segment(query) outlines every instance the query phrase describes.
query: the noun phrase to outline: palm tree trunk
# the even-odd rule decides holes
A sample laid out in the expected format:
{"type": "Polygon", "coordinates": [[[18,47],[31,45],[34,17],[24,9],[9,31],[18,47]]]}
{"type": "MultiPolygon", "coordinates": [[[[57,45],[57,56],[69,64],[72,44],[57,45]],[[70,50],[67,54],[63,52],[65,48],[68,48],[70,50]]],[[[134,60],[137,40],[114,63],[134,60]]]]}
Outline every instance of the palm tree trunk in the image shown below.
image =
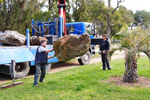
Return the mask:
{"type": "Polygon", "coordinates": [[[134,55],[130,55],[126,56],[125,61],[126,59],[125,67],[126,65],[125,73],[124,71],[123,81],[125,82],[134,83],[140,80],[138,80],[137,69],[137,59],[135,53],[134,55]]]}

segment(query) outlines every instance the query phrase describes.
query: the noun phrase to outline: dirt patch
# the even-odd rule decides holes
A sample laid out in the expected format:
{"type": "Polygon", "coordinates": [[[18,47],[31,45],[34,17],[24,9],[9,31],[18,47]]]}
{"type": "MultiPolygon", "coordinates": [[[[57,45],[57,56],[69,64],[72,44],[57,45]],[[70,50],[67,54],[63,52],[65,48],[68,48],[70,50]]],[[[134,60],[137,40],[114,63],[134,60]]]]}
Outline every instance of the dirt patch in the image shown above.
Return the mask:
{"type": "Polygon", "coordinates": [[[139,81],[136,83],[127,83],[123,82],[123,78],[120,76],[118,77],[112,77],[108,80],[104,82],[107,83],[112,83],[118,86],[123,85],[123,86],[127,86],[138,87],[136,86],[143,87],[150,87],[150,79],[147,78],[142,76],[143,77],[139,77],[139,81]]]}

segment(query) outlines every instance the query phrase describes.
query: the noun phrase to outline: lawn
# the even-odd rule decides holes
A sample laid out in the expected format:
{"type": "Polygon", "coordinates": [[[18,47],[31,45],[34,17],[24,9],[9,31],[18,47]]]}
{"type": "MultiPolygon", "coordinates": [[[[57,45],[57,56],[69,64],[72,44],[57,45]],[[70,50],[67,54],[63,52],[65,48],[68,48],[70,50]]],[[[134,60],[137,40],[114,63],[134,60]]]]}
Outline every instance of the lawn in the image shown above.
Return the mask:
{"type": "MultiPolygon", "coordinates": [[[[112,83],[105,83],[105,81],[109,79],[112,76],[122,76],[125,69],[124,66],[124,62],[123,58],[118,60],[113,60],[111,63],[112,69],[113,70],[109,71],[108,70],[104,71],[101,69],[102,64],[101,63],[86,65],[76,68],[63,71],[51,74],[47,74],[46,78],[45,79],[46,83],[39,83],[39,87],[34,87],[32,86],[33,82],[33,78],[22,79],[21,81],[24,81],[24,84],[22,85],[7,89],[0,90],[0,100],[52,100],[149,100],[150,96],[150,88],[141,88],[140,86],[136,87],[118,86],[112,83]]],[[[150,78],[150,64],[149,59],[145,57],[141,57],[138,61],[138,75],[140,76],[144,76],[150,78]]]]}

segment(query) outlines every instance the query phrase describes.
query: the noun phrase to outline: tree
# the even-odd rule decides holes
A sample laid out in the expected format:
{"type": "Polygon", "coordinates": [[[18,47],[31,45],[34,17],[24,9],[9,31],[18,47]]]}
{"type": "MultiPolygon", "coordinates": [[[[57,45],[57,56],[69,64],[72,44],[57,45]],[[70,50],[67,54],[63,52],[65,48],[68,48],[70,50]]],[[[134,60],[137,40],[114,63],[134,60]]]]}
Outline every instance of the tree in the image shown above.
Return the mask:
{"type": "Polygon", "coordinates": [[[80,5],[78,5],[78,7],[73,13],[74,20],[77,22],[81,22],[85,21],[88,22],[90,17],[88,13],[88,7],[87,3],[83,0],[81,2],[80,0],[80,5]]]}
{"type": "MultiPolygon", "coordinates": [[[[41,12],[37,14],[39,15],[43,13],[48,13],[51,15],[47,16],[43,16],[45,17],[49,18],[47,19],[55,17],[59,17],[58,10],[58,0],[48,0],[48,4],[49,2],[48,7],[49,11],[45,12],[41,12]]],[[[66,22],[71,22],[71,16],[69,12],[71,11],[70,1],[69,0],[65,0],[66,6],[66,22]]],[[[41,19],[40,16],[39,19],[41,19]]],[[[37,16],[36,15],[36,17],[37,17],[37,16]]]]}
{"type": "Polygon", "coordinates": [[[106,4],[102,1],[94,0],[89,1],[91,2],[89,6],[90,7],[89,11],[91,19],[90,17],[90,21],[91,20],[95,23],[96,23],[97,28],[98,28],[97,32],[101,34],[105,34],[109,31],[106,30],[110,29],[108,27],[108,23],[110,24],[109,26],[111,26],[111,30],[110,33],[111,31],[110,37],[111,37],[117,33],[119,32],[122,27],[126,27],[126,25],[129,25],[134,22],[133,12],[129,10],[125,7],[120,5],[117,9],[117,7],[115,8],[111,8],[111,9],[108,7],[104,5],[106,4]],[[110,9],[112,11],[110,12],[114,14],[110,14],[111,16],[108,18],[109,15],[108,13],[110,9]],[[107,21],[111,21],[112,22],[109,22],[107,21]],[[110,17],[110,20],[109,19],[110,17]]]}
{"type": "Polygon", "coordinates": [[[72,21],[72,15],[70,14],[71,10],[71,6],[72,8],[70,0],[66,0],[66,22],[69,23],[72,21]]]}
{"type": "MultiPolygon", "coordinates": [[[[56,18],[59,17],[58,10],[58,1],[57,0],[55,1],[51,0],[53,1],[50,0],[49,2],[53,3],[51,4],[51,8],[50,5],[46,5],[45,7],[50,10],[44,12],[43,11],[39,11],[32,16],[33,19],[36,20],[42,20],[47,21],[52,18],[56,18]],[[48,8],[50,7],[50,9],[48,8]]],[[[43,7],[43,6],[42,5],[42,7],[43,7]]]]}
{"type": "Polygon", "coordinates": [[[140,11],[139,10],[137,11],[136,12],[134,15],[135,24],[138,25],[143,25],[147,28],[150,23],[150,12],[148,12],[144,10],[140,11]]]}
{"type": "MultiPolygon", "coordinates": [[[[49,6],[49,10],[50,12],[52,8],[54,3],[54,0],[48,0],[49,6]]],[[[56,0],[56,1],[57,1],[58,0],[56,0]]]]}
{"type": "Polygon", "coordinates": [[[140,52],[144,52],[150,59],[150,36],[149,32],[146,31],[148,30],[143,30],[140,28],[138,28],[134,30],[121,29],[123,30],[118,33],[119,34],[114,35],[114,38],[116,38],[120,39],[120,47],[118,48],[114,48],[109,51],[109,56],[111,57],[113,53],[117,50],[124,50],[125,52],[125,73],[124,71],[123,81],[126,82],[133,83],[138,81],[137,68],[137,54],[139,55],[140,52]]]}
{"type": "Polygon", "coordinates": [[[122,22],[127,24],[129,26],[132,24],[130,23],[134,23],[134,14],[132,10],[128,10],[125,6],[120,5],[119,10],[118,8],[118,12],[121,14],[122,20],[122,22]]]}
{"type": "Polygon", "coordinates": [[[104,4],[105,3],[101,0],[99,0],[99,5],[100,11],[103,15],[105,18],[107,22],[107,35],[110,41],[111,36],[111,32],[112,26],[113,25],[112,22],[112,15],[114,15],[115,11],[119,8],[120,4],[126,0],[117,0],[117,6],[114,8],[111,7],[111,0],[108,0],[108,7],[103,6],[104,4]]]}
{"type": "Polygon", "coordinates": [[[45,1],[44,1],[40,3],[36,0],[3,0],[3,5],[0,11],[0,29],[1,31],[10,30],[15,30],[23,34],[25,34],[25,32],[26,28],[30,28],[31,20],[32,20],[32,16],[36,13],[40,11],[41,6],[43,6],[43,5],[45,1]]]}
{"type": "Polygon", "coordinates": [[[108,0],[108,13],[104,13],[103,10],[102,5],[102,1],[100,0],[100,6],[101,14],[102,12],[107,20],[107,35],[110,41],[111,35],[111,31],[112,21],[111,17],[115,12],[117,9],[118,7],[119,9],[120,3],[124,2],[124,0],[117,0],[117,4],[116,8],[112,9],[111,4],[111,0],[108,0]]]}

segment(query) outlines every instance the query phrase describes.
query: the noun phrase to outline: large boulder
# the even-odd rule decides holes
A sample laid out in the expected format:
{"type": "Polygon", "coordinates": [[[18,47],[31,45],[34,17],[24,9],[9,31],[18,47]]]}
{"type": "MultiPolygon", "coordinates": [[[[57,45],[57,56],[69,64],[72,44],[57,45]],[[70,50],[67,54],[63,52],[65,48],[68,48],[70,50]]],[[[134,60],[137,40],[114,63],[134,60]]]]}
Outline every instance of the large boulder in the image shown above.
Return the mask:
{"type": "Polygon", "coordinates": [[[67,61],[71,59],[76,57],[81,56],[86,53],[89,49],[91,44],[91,40],[88,34],[79,35],[71,34],[70,35],[64,36],[55,41],[54,40],[53,47],[53,48],[55,52],[55,54],[58,60],[64,62],[62,61],[67,61]]]}
{"type": "Polygon", "coordinates": [[[40,37],[42,36],[36,37],[38,36],[32,36],[30,39],[30,44],[33,45],[40,45],[41,44],[41,40],[49,41],[44,37],[40,37]]]}
{"type": "Polygon", "coordinates": [[[16,31],[14,31],[6,30],[5,32],[0,34],[0,43],[4,44],[2,45],[13,46],[20,46],[24,44],[26,40],[26,36],[25,36],[21,34],[16,31]]]}

